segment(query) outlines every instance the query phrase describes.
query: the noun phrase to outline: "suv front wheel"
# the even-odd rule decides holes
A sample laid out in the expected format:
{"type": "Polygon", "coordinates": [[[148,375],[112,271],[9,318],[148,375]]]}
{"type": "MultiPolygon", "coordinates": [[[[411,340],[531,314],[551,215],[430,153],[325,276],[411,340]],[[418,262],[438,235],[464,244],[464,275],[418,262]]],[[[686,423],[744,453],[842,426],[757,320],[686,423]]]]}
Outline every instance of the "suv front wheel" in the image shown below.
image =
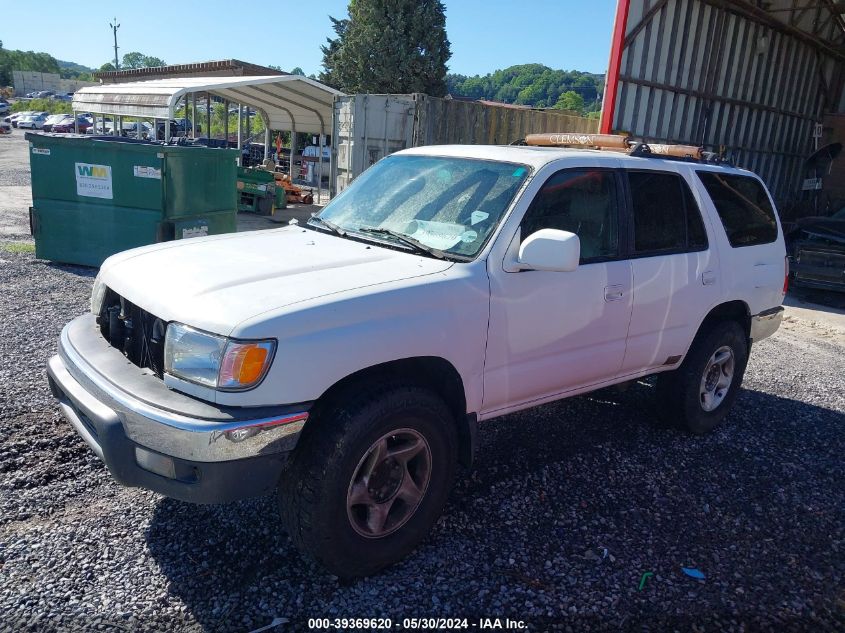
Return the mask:
{"type": "Polygon", "coordinates": [[[381,384],[347,390],[310,422],[295,451],[289,468],[283,477],[279,492],[283,520],[294,543],[303,551],[311,555],[336,575],[347,578],[369,575],[404,558],[425,537],[440,514],[450,491],[457,463],[457,434],[453,416],[443,400],[429,390],[417,386],[381,384]]]}
{"type": "Polygon", "coordinates": [[[681,366],[676,370],[659,374],[657,385],[658,406],[661,414],[669,423],[685,429],[695,434],[704,434],[716,428],[728,413],[739,391],[748,359],[748,342],[743,328],[736,321],[723,321],[714,324],[697,336],[681,366]]]}

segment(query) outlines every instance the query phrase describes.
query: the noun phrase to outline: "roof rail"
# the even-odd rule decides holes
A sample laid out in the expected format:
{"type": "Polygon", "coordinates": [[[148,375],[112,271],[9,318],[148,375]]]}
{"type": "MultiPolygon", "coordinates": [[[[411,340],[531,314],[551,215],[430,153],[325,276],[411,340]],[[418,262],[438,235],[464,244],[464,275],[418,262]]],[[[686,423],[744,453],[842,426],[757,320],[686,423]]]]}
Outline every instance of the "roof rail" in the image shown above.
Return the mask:
{"type": "Polygon", "coordinates": [[[705,151],[702,147],[678,144],[648,143],[636,140],[626,135],[562,133],[542,133],[540,134],[530,134],[515,143],[531,146],[581,148],[624,153],[630,156],[643,157],[650,157],[697,162],[714,163],[731,165],[730,161],[720,154],[705,151]]]}

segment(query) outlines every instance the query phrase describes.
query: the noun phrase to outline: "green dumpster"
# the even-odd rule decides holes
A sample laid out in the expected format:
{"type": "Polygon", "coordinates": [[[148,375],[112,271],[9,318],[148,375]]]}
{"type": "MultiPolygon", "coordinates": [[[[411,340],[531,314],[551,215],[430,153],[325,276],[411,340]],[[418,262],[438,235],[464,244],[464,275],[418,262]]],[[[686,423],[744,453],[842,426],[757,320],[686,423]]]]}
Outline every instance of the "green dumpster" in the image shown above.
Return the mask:
{"type": "Polygon", "coordinates": [[[30,222],[38,258],[98,267],[108,256],[123,250],[162,241],[236,231],[236,164],[237,150],[196,146],[181,146],[108,137],[27,133],[30,156],[33,206],[30,210],[30,222]]]}

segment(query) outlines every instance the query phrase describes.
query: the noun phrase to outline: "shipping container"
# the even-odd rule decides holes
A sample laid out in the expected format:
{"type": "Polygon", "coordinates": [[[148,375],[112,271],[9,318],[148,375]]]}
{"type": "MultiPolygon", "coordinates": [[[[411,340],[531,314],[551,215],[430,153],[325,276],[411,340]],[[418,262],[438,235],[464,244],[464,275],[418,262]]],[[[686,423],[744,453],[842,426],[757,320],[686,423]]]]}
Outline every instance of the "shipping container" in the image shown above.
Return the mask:
{"type": "Polygon", "coordinates": [[[558,111],[506,105],[493,105],[472,101],[439,98],[416,93],[401,95],[383,95],[359,94],[336,97],[334,103],[332,173],[330,183],[332,195],[341,191],[364,170],[385,156],[405,148],[438,144],[509,144],[531,133],[552,132],[596,133],[599,121],[558,111]]]}

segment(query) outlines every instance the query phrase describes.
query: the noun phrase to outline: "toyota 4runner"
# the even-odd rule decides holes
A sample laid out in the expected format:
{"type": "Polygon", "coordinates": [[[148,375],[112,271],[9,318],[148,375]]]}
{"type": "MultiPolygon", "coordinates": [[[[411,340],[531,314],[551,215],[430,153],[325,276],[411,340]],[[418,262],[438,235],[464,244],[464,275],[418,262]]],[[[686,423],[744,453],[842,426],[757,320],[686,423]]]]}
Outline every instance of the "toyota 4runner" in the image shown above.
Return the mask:
{"type": "Polygon", "coordinates": [[[719,426],[736,399],[752,344],[773,333],[780,323],[787,271],[783,236],[773,202],[761,180],[754,173],[706,161],[658,157],[645,151],[617,152],[530,146],[433,146],[401,151],[378,162],[304,225],[162,243],[119,253],[105,261],[93,286],[90,312],[66,325],[48,369],[50,385],[66,418],[120,482],[191,502],[223,502],[277,490],[283,521],[295,543],[339,576],[369,575],[403,557],[421,541],[443,509],[459,464],[470,464],[479,421],[656,373],[659,409],[668,420],[696,434],[719,426]]]}

